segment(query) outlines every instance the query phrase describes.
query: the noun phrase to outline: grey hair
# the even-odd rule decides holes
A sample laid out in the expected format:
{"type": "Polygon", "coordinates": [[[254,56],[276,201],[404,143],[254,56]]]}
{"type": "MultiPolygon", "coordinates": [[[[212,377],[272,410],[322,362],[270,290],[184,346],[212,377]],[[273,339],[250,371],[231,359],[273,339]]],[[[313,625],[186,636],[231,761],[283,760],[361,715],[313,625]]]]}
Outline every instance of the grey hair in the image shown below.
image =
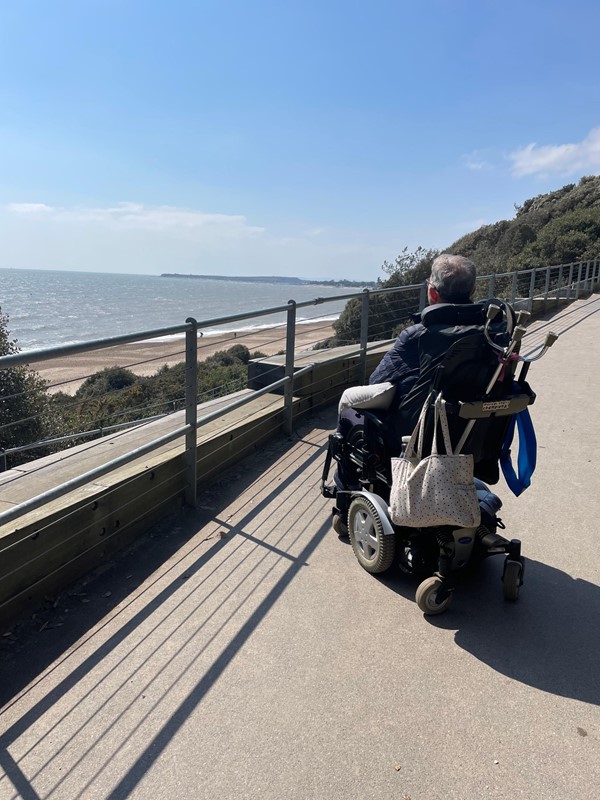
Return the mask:
{"type": "Polygon", "coordinates": [[[475,289],[476,275],[476,268],[473,262],[464,257],[447,253],[443,253],[434,259],[431,269],[431,284],[438,292],[442,300],[446,302],[468,302],[475,289]]]}

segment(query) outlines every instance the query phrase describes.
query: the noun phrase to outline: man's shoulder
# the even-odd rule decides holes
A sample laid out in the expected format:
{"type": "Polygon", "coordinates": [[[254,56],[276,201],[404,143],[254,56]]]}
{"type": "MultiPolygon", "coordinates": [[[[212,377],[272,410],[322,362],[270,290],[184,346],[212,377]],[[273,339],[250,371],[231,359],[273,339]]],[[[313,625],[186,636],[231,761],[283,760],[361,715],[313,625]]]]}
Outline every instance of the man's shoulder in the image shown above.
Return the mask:
{"type": "Polygon", "coordinates": [[[424,332],[425,328],[422,322],[418,322],[403,329],[396,340],[396,344],[401,345],[405,344],[410,341],[419,337],[424,332]]]}

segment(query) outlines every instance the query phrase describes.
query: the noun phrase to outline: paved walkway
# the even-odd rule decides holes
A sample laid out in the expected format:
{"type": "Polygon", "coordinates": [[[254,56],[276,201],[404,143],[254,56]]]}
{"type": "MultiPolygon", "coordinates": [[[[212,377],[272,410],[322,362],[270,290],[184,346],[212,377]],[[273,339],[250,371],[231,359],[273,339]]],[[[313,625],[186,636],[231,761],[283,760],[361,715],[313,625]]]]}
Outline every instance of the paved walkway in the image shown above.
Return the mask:
{"type": "Polygon", "coordinates": [[[508,534],[521,537],[528,561],[525,587],[517,605],[502,601],[501,559],[490,560],[475,580],[462,587],[447,615],[425,620],[414,603],[414,583],[394,573],[380,580],[361,570],[350,549],[329,530],[329,504],[317,492],[327,433],[334,423],[333,411],[308,420],[293,442],[277,442],[241,465],[201,498],[202,508],[152,533],[129,554],[66,593],[2,643],[4,710],[1,716],[0,797],[112,800],[174,798],[301,800],[482,800],[486,799],[577,800],[594,796],[600,783],[600,593],[598,444],[600,301],[596,295],[560,313],[561,340],[529,373],[539,399],[531,410],[540,443],[533,487],[518,500],[499,484],[508,534]]]}

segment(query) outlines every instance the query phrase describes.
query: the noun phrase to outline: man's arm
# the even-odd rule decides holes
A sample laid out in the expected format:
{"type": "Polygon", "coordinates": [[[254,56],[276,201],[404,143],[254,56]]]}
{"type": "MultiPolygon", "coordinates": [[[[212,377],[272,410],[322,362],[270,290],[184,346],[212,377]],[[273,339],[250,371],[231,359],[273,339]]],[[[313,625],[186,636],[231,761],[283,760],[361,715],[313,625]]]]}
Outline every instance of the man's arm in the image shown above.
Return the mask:
{"type": "Polygon", "coordinates": [[[393,346],[386,354],[369,379],[369,384],[389,382],[395,384],[400,395],[404,396],[412,387],[419,373],[419,352],[418,343],[420,335],[424,330],[424,326],[420,323],[406,328],[401,332],[393,346]]]}

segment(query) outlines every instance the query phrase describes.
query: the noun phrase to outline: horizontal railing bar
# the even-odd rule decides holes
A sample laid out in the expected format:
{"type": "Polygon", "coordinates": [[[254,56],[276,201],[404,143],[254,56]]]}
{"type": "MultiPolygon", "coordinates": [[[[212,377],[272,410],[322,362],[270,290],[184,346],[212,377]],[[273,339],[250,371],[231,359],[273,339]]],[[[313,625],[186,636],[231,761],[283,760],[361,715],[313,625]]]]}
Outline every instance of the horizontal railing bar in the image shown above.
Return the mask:
{"type": "MultiPolygon", "coordinates": [[[[476,280],[480,281],[482,280],[491,279],[492,276],[496,278],[512,277],[514,273],[512,272],[506,272],[504,273],[491,273],[484,275],[477,276],[476,280]]],[[[521,274],[520,272],[517,274],[521,274]]]]}
{"type": "Polygon", "coordinates": [[[313,362],[308,365],[294,372],[294,379],[303,375],[315,369],[316,364],[317,363],[313,362]]]}
{"type": "MultiPolygon", "coordinates": [[[[352,357],[361,353],[360,347],[353,350],[345,352],[342,354],[328,358],[328,362],[333,363],[352,357]]],[[[371,351],[387,345],[393,344],[396,340],[394,337],[393,339],[381,340],[367,344],[366,350],[371,351]]]]}
{"type": "Polygon", "coordinates": [[[102,339],[80,342],[64,345],[59,345],[49,348],[43,348],[0,357],[0,369],[13,366],[48,360],[90,350],[105,349],[111,347],[178,333],[184,333],[192,328],[192,323],[185,323],[179,325],[110,337],[102,339]]]}
{"type": "Polygon", "coordinates": [[[159,448],[187,434],[191,428],[189,424],[177,429],[108,462],[23,502],[6,511],[0,513],[0,526],[8,523],[28,512],[32,511],[47,503],[51,502],[84,485],[159,448]]]}
{"type": "Polygon", "coordinates": [[[291,301],[284,305],[233,315],[198,321],[198,328],[212,327],[214,325],[237,321],[289,310],[290,303],[295,302],[296,308],[303,308],[362,297],[365,292],[369,292],[369,294],[401,293],[407,291],[420,289],[421,284],[413,284],[408,286],[383,288],[379,289],[364,289],[363,291],[337,295],[329,297],[319,297],[309,300],[297,302],[291,301]]]}
{"type": "Polygon", "coordinates": [[[208,414],[197,419],[196,427],[199,428],[208,423],[222,416],[230,411],[235,410],[251,402],[258,397],[268,393],[275,389],[288,384],[292,379],[288,375],[258,390],[253,390],[252,393],[241,398],[208,414]]]}
{"type": "Polygon", "coordinates": [[[246,312],[242,312],[238,314],[225,316],[198,321],[198,329],[215,326],[216,325],[245,320],[261,316],[266,316],[271,314],[283,312],[288,310],[290,303],[246,312]]]}
{"type": "Polygon", "coordinates": [[[19,447],[12,448],[8,448],[4,450],[0,449],[0,456],[7,456],[16,453],[38,448],[43,446],[55,444],[83,437],[110,432],[117,430],[133,427],[141,423],[145,424],[165,417],[174,412],[170,412],[152,416],[130,421],[131,422],[120,423],[67,435],[51,439],[43,440],[19,447]]]}
{"type": "Polygon", "coordinates": [[[361,297],[363,293],[367,291],[371,293],[382,290],[369,289],[365,288],[360,292],[355,292],[331,296],[332,297],[317,297],[312,300],[304,301],[300,301],[296,303],[296,308],[301,308],[334,302],[340,300],[352,299],[357,297],[361,297]]]}
{"type": "Polygon", "coordinates": [[[375,342],[370,343],[366,346],[367,351],[374,350],[383,346],[388,345],[395,343],[397,337],[385,340],[379,340],[375,342]]]}

